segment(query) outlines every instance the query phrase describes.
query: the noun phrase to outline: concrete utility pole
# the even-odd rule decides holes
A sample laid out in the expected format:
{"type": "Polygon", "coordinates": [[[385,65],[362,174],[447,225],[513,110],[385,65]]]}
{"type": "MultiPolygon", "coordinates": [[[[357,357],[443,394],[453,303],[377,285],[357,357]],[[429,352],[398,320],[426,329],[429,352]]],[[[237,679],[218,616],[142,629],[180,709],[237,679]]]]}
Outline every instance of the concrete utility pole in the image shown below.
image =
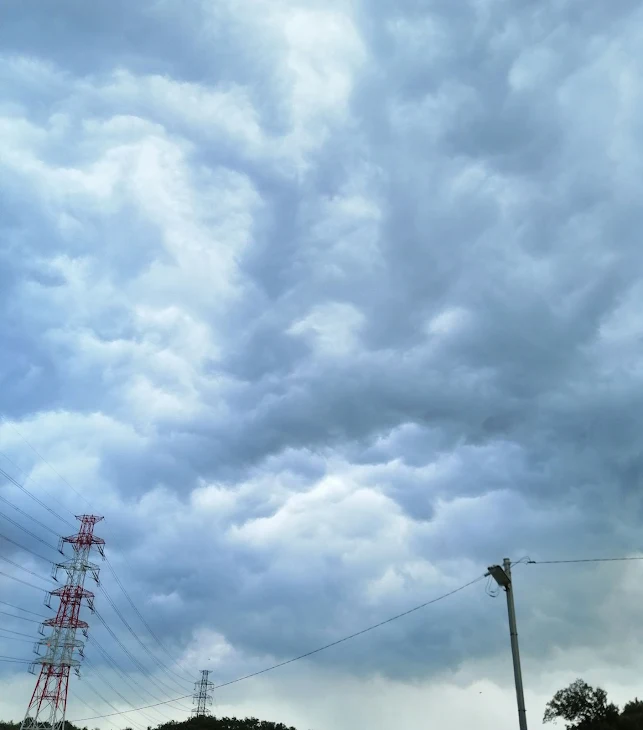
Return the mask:
{"type": "Polygon", "coordinates": [[[495,565],[488,568],[489,573],[498,584],[506,592],[513,663],[520,730],[527,730],[526,712],[523,687],[517,630],[511,571],[511,561],[506,557],[503,562],[503,566],[495,565]]]}

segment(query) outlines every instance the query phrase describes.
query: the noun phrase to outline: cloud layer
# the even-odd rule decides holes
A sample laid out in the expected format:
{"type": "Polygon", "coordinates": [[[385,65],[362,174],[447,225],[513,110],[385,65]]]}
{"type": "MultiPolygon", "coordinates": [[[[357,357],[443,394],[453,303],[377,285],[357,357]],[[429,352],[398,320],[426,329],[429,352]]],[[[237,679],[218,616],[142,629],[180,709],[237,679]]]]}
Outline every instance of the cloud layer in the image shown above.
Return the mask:
{"type": "MultiPolygon", "coordinates": [[[[158,636],[191,672],[209,664],[221,682],[291,657],[454,588],[505,556],[553,558],[636,552],[641,518],[641,257],[641,9],[631,1],[593,9],[577,3],[441,2],[199,2],[79,3],[68,0],[43,13],[38,1],[13,4],[0,28],[0,132],[0,317],[1,466],[49,504],[74,513],[90,508],[30,448],[26,440],[107,520],[100,527],[117,572],[158,636]]],[[[490,681],[511,700],[502,611],[479,588],[315,659],[329,693],[345,681],[403,696],[405,684],[490,681]]],[[[527,566],[520,571],[523,650],[533,678],[573,666],[557,654],[589,648],[608,666],[604,635],[619,619],[629,630],[610,637],[624,663],[640,640],[635,615],[613,595],[627,595],[639,575],[633,566],[561,573],[527,566]]],[[[7,484],[1,493],[55,529],[69,531],[7,484]]],[[[13,602],[37,611],[32,589],[4,579],[0,589],[13,602]]],[[[41,564],[3,543],[0,554],[42,572],[41,564]]],[[[302,710],[297,722],[326,722],[343,729],[343,720],[302,710]]],[[[1,533],[36,549],[34,539],[4,521],[1,533]]],[[[108,575],[104,585],[129,617],[129,608],[108,575]]],[[[116,654],[117,644],[97,625],[95,634],[116,654]]],[[[293,674],[269,691],[282,698],[293,674]]],[[[17,717],[26,701],[0,708],[17,717]]],[[[250,689],[234,701],[252,708],[250,689]]],[[[102,654],[90,660],[112,673],[102,654]]],[[[124,631],[106,605],[104,617],[124,631]]]]}

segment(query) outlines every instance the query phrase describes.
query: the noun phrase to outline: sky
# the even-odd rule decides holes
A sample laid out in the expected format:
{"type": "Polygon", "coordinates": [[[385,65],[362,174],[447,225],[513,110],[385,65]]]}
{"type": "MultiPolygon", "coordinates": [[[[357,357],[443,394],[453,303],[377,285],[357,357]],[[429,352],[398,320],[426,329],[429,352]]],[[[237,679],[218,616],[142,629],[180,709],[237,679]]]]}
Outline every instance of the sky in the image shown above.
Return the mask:
{"type": "MultiPolygon", "coordinates": [[[[554,560],[638,555],[641,550],[643,457],[642,264],[643,10],[637,2],[486,0],[137,0],[5,0],[0,34],[0,467],[66,520],[89,510],[106,518],[96,526],[116,575],[164,649],[157,644],[103,563],[103,586],[132,631],[95,588],[97,610],[146,675],[94,616],[89,632],[117,662],[118,672],[90,640],[80,681],[72,677],[68,718],[73,721],[141,705],[190,692],[188,680],[206,667],[217,685],[279,663],[456,589],[504,559],[554,560]]],[[[484,580],[443,601],[300,662],[216,691],[214,713],[278,720],[305,730],[415,730],[420,724],[446,730],[511,730],[517,725],[504,597],[487,595],[484,580]]],[[[605,687],[617,703],[641,695],[643,564],[515,565],[514,578],[529,724],[538,728],[547,699],[578,676],[605,687]]],[[[0,504],[0,534],[41,553],[73,530],[6,479],[0,493],[41,524],[0,504]]],[[[35,681],[24,666],[0,663],[0,718],[22,719],[35,681]]],[[[46,577],[47,565],[2,539],[0,571],[45,586],[10,562],[46,577]]],[[[40,615],[44,593],[0,574],[1,599],[40,615]]],[[[0,655],[30,659],[31,644],[0,637],[0,655]]],[[[170,706],[132,717],[143,726],[186,713],[170,706]]],[[[1,615],[0,628],[35,636],[38,625],[1,615]]],[[[112,728],[108,720],[92,720],[89,727],[112,728]]]]}

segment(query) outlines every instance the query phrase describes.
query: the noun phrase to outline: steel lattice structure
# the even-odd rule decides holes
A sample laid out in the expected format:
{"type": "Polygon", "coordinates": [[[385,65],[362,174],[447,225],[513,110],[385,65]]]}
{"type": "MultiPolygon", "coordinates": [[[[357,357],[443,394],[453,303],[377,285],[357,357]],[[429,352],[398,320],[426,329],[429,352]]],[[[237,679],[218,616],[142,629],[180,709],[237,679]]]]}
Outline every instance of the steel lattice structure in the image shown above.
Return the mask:
{"type": "Polygon", "coordinates": [[[52,632],[36,644],[36,652],[45,647],[45,654],[34,662],[34,668],[40,664],[39,676],[20,730],[63,730],[65,718],[69,677],[72,667],[78,674],[80,663],[76,656],[82,657],[84,642],[76,637],[78,628],[87,637],[88,623],[80,619],[80,610],[84,601],[93,612],[93,594],[84,588],[86,573],[90,572],[97,584],[99,567],[88,561],[92,547],[96,547],[103,558],[105,541],[93,535],[95,524],[104,518],[92,515],[82,515],[76,517],[80,522],[79,532],[73,536],[61,538],[59,549],[64,556],[64,544],[71,544],[74,553],[71,559],[53,566],[52,577],[57,578],[59,570],[65,571],[68,577],[64,586],[48,594],[46,603],[49,607],[52,596],[59,599],[56,616],[43,622],[40,630],[44,636],[46,627],[52,632]]]}
{"type": "Polygon", "coordinates": [[[191,711],[195,717],[202,717],[211,715],[207,705],[211,705],[213,700],[212,695],[212,691],[214,687],[214,683],[208,680],[209,674],[209,670],[201,670],[201,679],[195,683],[195,693],[193,696],[193,701],[196,706],[191,711]]]}

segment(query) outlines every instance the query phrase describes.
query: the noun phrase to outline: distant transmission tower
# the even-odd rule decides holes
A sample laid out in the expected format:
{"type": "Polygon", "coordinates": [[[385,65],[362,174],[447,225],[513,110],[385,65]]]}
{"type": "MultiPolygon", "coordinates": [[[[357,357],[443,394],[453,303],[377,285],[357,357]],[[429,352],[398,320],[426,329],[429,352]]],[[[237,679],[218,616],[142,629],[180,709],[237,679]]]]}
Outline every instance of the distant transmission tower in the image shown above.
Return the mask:
{"type": "Polygon", "coordinates": [[[195,692],[193,696],[193,701],[196,706],[191,712],[196,717],[204,717],[210,715],[210,711],[207,706],[212,704],[212,691],[214,687],[214,683],[208,680],[209,674],[209,670],[201,670],[201,679],[195,683],[195,692]]]}
{"type": "Polygon", "coordinates": [[[104,518],[91,515],[76,516],[80,523],[78,534],[60,539],[59,551],[63,554],[66,542],[72,546],[73,552],[71,559],[54,566],[52,576],[56,579],[59,568],[67,573],[66,585],[49,593],[46,602],[49,608],[52,595],[60,600],[55,618],[44,620],[40,632],[45,635],[45,627],[51,629],[51,633],[36,644],[36,651],[45,646],[45,655],[35,661],[33,667],[40,665],[40,673],[20,730],[63,730],[65,718],[69,677],[72,666],[79,673],[80,661],[74,657],[77,652],[82,658],[84,642],[76,638],[76,633],[79,628],[87,638],[88,623],[78,617],[84,599],[92,612],[94,594],[84,588],[85,577],[88,570],[98,584],[99,567],[89,562],[91,548],[95,545],[103,558],[105,540],[93,535],[94,525],[104,518]]]}

